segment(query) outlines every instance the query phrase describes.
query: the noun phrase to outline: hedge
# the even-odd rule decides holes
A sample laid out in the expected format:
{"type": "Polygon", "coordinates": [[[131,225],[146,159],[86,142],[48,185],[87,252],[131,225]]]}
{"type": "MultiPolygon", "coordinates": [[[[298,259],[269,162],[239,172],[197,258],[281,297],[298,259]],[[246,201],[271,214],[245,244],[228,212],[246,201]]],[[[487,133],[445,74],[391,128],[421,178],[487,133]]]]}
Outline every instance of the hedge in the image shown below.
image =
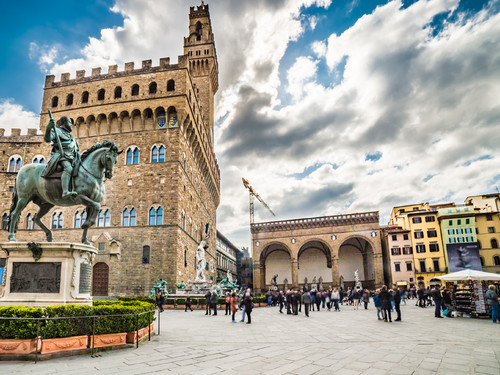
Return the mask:
{"type": "MultiPolygon", "coordinates": [[[[90,318],[40,320],[40,337],[45,338],[52,338],[67,337],[91,334],[94,321],[90,316],[95,315],[100,316],[95,318],[95,334],[118,333],[136,331],[136,316],[113,317],[108,315],[131,314],[136,314],[152,310],[153,306],[150,302],[132,301],[95,301],[93,306],[81,305],[56,305],[44,308],[18,307],[0,307],[0,317],[16,317],[45,318],[87,316],[90,318]]],[[[25,339],[36,338],[37,330],[37,322],[26,320],[0,320],[0,339],[25,339]]],[[[138,329],[146,327],[154,320],[154,311],[146,314],[139,315],[138,323],[138,329]]]]}
{"type": "MultiPolygon", "coordinates": [[[[0,339],[32,339],[37,337],[37,322],[28,320],[6,320],[0,319],[0,339]]],[[[7,306],[9,307],[0,307],[0,317],[39,318],[43,317],[43,309],[39,307],[7,306]]]]}
{"type": "Polygon", "coordinates": [[[155,303],[155,299],[147,296],[131,296],[129,297],[118,297],[118,300],[121,301],[127,302],[134,301],[148,302],[153,304],[155,303]]]}

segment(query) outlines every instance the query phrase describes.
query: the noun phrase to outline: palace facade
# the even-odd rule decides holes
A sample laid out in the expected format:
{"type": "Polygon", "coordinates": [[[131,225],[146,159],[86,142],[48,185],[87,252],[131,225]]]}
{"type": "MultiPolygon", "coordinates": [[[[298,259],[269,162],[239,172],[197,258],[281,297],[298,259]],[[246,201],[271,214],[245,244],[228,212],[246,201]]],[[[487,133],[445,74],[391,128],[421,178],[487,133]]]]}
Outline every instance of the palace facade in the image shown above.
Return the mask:
{"type": "MultiPolygon", "coordinates": [[[[218,64],[208,5],[190,7],[188,36],[184,40],[184,54],[172,65],[169,58],[161,58],[158,66],[146,59],[139,68],[130,61],[120,71],[117,65],[109,66],[105,74],[101,68],[93,68],[89,76],[84,70],[77,71],[75,77],[65,72],[58,81],[53,75],[46,76],[40,121],[42,133],[49,120],[49,109],[57,121],[63,116],[69,116],[74,122],[73,133],[82,151],[103,140],[114,141],[123,152],[114,168],[113,178],[105,182],[106,191],[96,226],[89,230],[89,237],[99,252],[93,264],[93,295],[143,295],[149,292],[156,278],[167,279],[169,289],[175,289],[175,283],[195,279],[195,251],[208,226],[211,233],[207,255],[207,279],[216,280],[216,212],[220,198],[220,173],[214,150],[214,96],[218,88],[218,64]]],[[[13,129],[11,137],[0,136],[0,214],[5,229],[17,172],[23,164],[47,162],[51,148],[33,128],[26,135],[21,135],[19,129],[13,129]]],[[[82,233],[81,226],[86,214],[83,206],[66,208],[56,207],[43,218],[46,225],[50,222],[55,241],[80,242],[82,233]]],[[[45,235],[40,229],[34,228],[33,218],[39,208],[31,202],[22,214],[17,235],[18,241],[45,241],[45,235]]],[[[0,240],[7,241],[7,232],[2,230],[0,240]]]]}

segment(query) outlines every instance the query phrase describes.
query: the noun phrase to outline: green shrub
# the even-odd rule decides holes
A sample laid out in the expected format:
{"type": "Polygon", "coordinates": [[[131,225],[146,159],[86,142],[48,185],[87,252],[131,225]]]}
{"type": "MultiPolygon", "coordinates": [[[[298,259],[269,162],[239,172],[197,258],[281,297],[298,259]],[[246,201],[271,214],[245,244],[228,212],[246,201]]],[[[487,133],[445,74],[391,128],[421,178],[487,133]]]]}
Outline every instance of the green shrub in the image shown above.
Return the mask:
{"type": "Polygon", "coordinates": [[[168,305],[174,305],[175,300],[172,298],[166,298],[166,302],[164,302],[168,305]]]}
{"type": "MultiPolygon", "coordinates": [[[[31,320],[6,320],[0,319],[0,339],[32,339],[37,337],[37,321],[31,320]]],[[[0,317],[36,318],[41,318],[43,315],[43,309],[39,307],[7,306],[9,307],[0,307],[0,317]]],[[[40,321],[40,328],[43,328],[44,321],[40,321]]]]}
{"type": "Polygon", "coordinates": [[[45,316],[49,318],[62,317],[83,317],[85,318],[64,319],[53,319],[47,320],[41,334],[42,338],[58,338],[76,336],[91,334],[91,318],[86,318],[85,317],[93,314],[93,306],[68,304],[69,305],[54,305],[45,308],[45,316]]]}
{"type": "Polygon", "coordinates": [[[131,301],[135,301],[148,302],[153,304],[155,303],[155,299],[147,296],[131,296],[129,297],[118,297],[118,300],[121,301],[127,301],[127,302],[131,301]]]}
{"type": "Polygon", "coordinates": [[[175,300],[176,304],[180,305],[184,305],[185,303],[185,298],[178,298],[175,300]]]}
{"type": "Polygon", "coordinates": [[[225,297],[223,298],[218,298],[218,304],[225,304],[225,297]]]}

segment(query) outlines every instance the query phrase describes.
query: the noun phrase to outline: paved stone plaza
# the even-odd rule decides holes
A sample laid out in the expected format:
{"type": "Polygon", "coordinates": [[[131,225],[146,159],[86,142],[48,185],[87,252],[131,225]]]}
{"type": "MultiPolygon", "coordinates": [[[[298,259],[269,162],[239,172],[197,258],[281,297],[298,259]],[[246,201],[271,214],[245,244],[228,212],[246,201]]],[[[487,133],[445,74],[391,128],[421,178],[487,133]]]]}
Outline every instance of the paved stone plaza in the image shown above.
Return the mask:
{"type": "Polygon", "coordinates": [[[434,318],[434,308],[419,309],[411,302],[406,306],[402,306],[403,322],[385,323],[376,319],[375,309],[353,311],[353,307],[344,307],[340,313],[324,311],[311,313],[311,317],[279,315],[277,308],[256,308],[252,314],[252,325],[240,323],[232,324],[224,312],[216,317],[204,315],[204,311],[167,311],[162,314],[161,335],[135,349],[118,350],[104,353],[98,358],[92,358],[88,355],[44,361],[35,364],[31,362],[0,362],[1,374],[47,374],[52,373],[85,374],[97,373],[108,374],[135,374],[158,373],[193,374],[320,374],[371,374],[375,375],[390,374],[500,374],[500,325],[494,325],[488,320],[434,318]]]}

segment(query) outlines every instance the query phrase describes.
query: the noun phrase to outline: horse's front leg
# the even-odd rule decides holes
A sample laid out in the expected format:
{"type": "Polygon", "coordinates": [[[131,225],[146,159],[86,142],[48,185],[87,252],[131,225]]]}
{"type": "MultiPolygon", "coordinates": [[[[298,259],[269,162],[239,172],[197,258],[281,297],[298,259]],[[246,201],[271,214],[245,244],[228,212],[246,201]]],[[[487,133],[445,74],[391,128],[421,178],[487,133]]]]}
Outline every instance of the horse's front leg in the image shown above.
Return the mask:
{"type": "Polygon", "coordinates": [[[86,206],[87,217],[85,221],[82,225],[83,232],[82,237],[82,243],[86,244],[91,245],[91,243],[87,237],[88,229],[95,224],[98,213],[100,209],[100,204],[83,195],[80,195],[81,200],[86,206]]]}
{"type": "Polygon", "coordinates": [[[49,203],[45,203],[38,206],[40,207],[39,211],[35,214],[34,221],[45,233],[46,235],[47,242],[52,242],[53,239],[51,230],[44,225],[41,220],[42,217],[47,214],[54,205],[53,205],[49,203]]]}

